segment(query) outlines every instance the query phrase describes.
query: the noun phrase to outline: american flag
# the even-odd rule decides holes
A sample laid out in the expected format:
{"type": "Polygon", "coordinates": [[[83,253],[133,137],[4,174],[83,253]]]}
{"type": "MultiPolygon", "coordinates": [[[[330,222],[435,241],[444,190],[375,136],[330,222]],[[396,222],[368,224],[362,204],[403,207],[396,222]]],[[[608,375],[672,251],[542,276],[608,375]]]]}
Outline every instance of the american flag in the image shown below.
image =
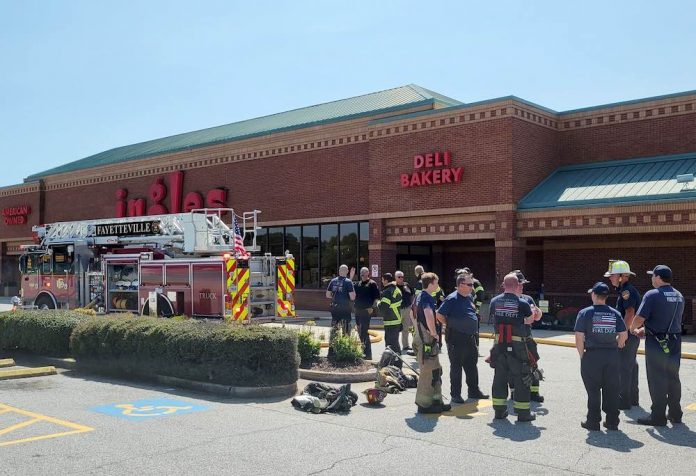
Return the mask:
{"type": "Polygon", "coordinates": [[[614,332],[616,328],[616,323],[617,317],[612,313],[599,312],[595,312],[593,316],[593,332],[614,332]]]}
{"type": "Polygon", "coordinates": [[[235,236],[235,240],[234,244],[235,252],[238,258],[247,258],[251,255],[246,249],[243,242],[243,237],[240,229],[236,217],[233,213],[233,225],[235,236]]]}

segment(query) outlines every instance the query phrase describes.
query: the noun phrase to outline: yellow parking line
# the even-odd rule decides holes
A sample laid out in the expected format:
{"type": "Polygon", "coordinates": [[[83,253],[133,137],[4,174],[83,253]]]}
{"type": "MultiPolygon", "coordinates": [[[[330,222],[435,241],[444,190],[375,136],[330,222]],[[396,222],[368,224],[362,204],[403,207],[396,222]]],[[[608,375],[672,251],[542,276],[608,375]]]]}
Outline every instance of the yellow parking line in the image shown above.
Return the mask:
{"type": "Polygon", "coordinates": [[[691,410],[692,410],[696,411],[696,403],[694,403],[692,404],[687,406],[686,409],[691,410]]]}
{"type": "Polygon", "coordinates": [[[33,418],[35,419],[26,420],[24,421],[3,429],[0,429],[0,435],[6,434],[18,429],[20,429],[31,425],[40,421],[42,420],[38,418],[33,418]]]}
{"type": "Polygon", "coordinates": [[[94,428],[43,415],[13,407],[0,403],[0,413],[14,413],[29,417],[30,419],[1,430],[0,435],[7,434],[15,430],[26,427],[38,422],[43,421],[65,427],[71,430],[61,432],[7,441],[0,442],[0,447],[5,446],[22,443],[47,439],[93,431],[94,428]]]}

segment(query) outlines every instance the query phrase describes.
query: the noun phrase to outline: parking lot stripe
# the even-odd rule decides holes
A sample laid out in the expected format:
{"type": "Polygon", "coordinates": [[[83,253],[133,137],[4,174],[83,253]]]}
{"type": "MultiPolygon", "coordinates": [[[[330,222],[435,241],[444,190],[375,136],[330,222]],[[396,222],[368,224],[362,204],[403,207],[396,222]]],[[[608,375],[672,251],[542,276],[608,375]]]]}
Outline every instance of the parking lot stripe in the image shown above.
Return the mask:
{"type": "Polygon", "coordinates": [[[25,421],[0,430],[0,435],[8,434],[15,430],[23,428],[42,421],[69,428],[69,431],[65,431],[14,440],[0,442],[0,447],[22,443],[54,438],[93,431],[94,428],[66,421],[13,407],[0,403],[0,414],[5,413],[13,413],[28,417],[30,419],[25,421]]]}
{"type": "Polygon", "coordinates": [[[20,429],[41,421],[41,419],[35,418],[34,419],[26,420],[24,421],[3,429],[0,429],[0,436],[11,432],[15,430],[20,429]]]}

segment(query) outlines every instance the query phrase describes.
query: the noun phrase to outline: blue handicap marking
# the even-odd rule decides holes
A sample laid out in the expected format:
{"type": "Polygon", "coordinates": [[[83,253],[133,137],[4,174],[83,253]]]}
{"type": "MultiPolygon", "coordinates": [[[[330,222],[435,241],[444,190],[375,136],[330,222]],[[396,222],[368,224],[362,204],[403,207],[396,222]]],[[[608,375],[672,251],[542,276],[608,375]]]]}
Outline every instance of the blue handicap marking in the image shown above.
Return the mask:
{"type": "Polygon", "coordinates": [[[92,408],[93,411],[129,420],[140,421],[150,420],[161,417],[172,415],[189,413],[206,410],[207,407],[186,402],[167,399],[142,399],[142,400],[104,405],[92,408]]]}

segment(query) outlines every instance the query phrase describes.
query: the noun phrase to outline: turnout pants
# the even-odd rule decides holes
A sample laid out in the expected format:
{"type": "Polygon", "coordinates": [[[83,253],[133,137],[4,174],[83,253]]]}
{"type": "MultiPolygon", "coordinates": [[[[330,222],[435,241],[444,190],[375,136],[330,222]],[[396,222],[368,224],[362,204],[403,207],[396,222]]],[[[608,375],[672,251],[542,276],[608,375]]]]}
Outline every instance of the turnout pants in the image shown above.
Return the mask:
{"type": "MultiPolygon", "coordinates": [[[[419,376],[416,393],[415,403],[420,407],[427,408],[436,405],[442,405],[442,369],[439,359],[439,355],[432,357],[424,355],[423,348],[423,344],[417,328],[414,338],[414,346],[416,349],[417,359],[419,366],[419,376]]],[[[428,340],[428,344],[432,345],[435,341],[429,333],[421,324],[416,324],[421,327],[420,331],[424,337],[428,340]]]]}
{"type": "Polygon", "coordinates": [[[683,415],[680,404],[681,394],[681,384],[679,374],[681,354],[681,335],[671,335],[667,343],[669,353],[665,353],[657,340],[656,336],[646,336],[646,367],[649,390],[652,402],[651,409],[651,417],[654,421],[664,423],[666,419],[665,412],[668,406],[670,417],[679,418],[683,415]]]}
{"type": "Polygon", "coordinates": [[[362,343],[365,356],[366,359],[371,360],[372,358],[372,353],[370,337],[368,331],[370,326],[371,316],[369,313],[369,309],[360,309],[356,308],[355,313],[356,325],[361,343],[362,343]]]}
{"type": "MultiPolygon", "coordinates": [[[[399,344],[399,337],[401,330],[401,324],[391,325],[387,325],[385,322],[384,328],[385,346],[389,347],[398,354],[402,353],[401,352],[401,348],[399,344]]],[[[398,366],[401,367],[401,361],[399,360],[398,366]]]]}
{"type": "Polygon", "coordinates": [[[409,336],[413,328],[413,325],[410,313],[411,313],[411,306],[405,308],[401,308],[400,311],[402,323],[401,338],[401,344],[402,348],[410,348],[411,346],[409,343],[409,336]]]}
{"type": "Polygon", "coordinates": [[[619,354],[617,349],[598,349],[587,349],[581,360],[581,375],[587,392],[588,400],[587,423],[598,424],[601,420],[601,410],[605,412],[607,425],[619,425],[619,381],[617,377],[619,370],[619,354]]]}
{"type": "Polygon", "coordinates": [[[529,364],[526,360],[526,347],[523,343],[513,342],[509,344],[495,344],[493,354],[494,367],[495,371],[492,388],[492,403],[497,414],[507,410],[508,382],[512,382],[514,386],[514,398],[513,407],[518,415],[530,414],[530,387],[524,383],[522,378],[524,374],[529,373],[529,364]]]}
{"type": "Polygon", "coordinates": [[[640,342],[640,338],[630,333],[623,349],[619,349],[620,367],[620,397],[619,406],[623,408],[630,408],[633,404],[637,404],[639,400],[638,385],[638,365],[636,357],[640,342]]]}
{"type": "Polygon", "coordinates": [[[468,388],[468,395],[476,395],[479,391],[479,379],[477,366],[478,358],[478,348],[476,344],[476,335],[471,335],[449,330],[446,335],[447,346],[450,363],[450,374],[451,388],[450,393],[452,397],[461,396],[462,380],[462,371],[463,369],[466,377],[466,384],[468,388]]]}

